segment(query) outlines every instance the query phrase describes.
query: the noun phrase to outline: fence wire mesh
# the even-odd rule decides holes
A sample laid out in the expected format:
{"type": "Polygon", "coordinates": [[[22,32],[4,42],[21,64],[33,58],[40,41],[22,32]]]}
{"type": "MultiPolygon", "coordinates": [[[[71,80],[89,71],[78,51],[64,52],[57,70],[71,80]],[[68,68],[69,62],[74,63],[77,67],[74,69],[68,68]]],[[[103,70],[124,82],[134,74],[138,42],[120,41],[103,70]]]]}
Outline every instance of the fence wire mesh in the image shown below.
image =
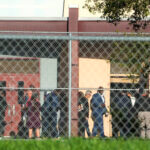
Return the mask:
{"type": "Polygon", "coordinates": [[[33,136],[37,137],[52,138],[76,136],[89,137],[135,137],[150,138],[150,99],[149,95],[150,49],[150,40],[149,35],[131,35],[98,33],[100,34],[92,33],[32,33],[0,33],[0,136],[5,137],[32,138],[33,136]]]}

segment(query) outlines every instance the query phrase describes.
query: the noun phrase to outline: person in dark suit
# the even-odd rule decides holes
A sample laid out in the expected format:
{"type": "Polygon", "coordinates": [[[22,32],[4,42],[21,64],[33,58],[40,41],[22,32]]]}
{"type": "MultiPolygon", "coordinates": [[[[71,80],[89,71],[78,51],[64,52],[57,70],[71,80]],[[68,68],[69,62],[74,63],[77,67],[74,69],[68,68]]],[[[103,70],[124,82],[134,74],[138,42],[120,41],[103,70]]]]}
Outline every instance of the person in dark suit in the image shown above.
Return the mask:
{"type": "Polygon", "coordinates": [[[120,125],[120,119],[119,115],[120,115],[119,111],[120,111],[119,107],[118,103],[119,105],[120,95],[118,92],[119,91],[111,91],[110,102],[110,107],[111,105],[110,110],[110,111],[112,118],[111,122],[112,124],[112,136],[116,138],[120,135],[118,134],[120,130],[119,123],[120,125]]]}
{"type": "Polygon", "coordinates": [[[56,90],[52,91],[52,92],[47,94],[43,105],[42,106],[42,133],[43,131],[42,135],[45,137],[49,137],[56,138],[60,135],[58,135],[57,122],[57,112],[60,106],[59,102],[59,98],[58,98],[56,90]]]}
{"type": "Polygon", "coordinates": [[[119,110],[117,114],[116,114],[119,119],[119,123],[118,124],[120,132],[120,136],[124,137],[125,138],[131,136],[131,132],[130,132],[132,124],[131,119],[132,119],[132,115],[131,111],[132,105],[130,97],[128,96],[128,92],[126,91],[124,91],[119,94],[118,109],[119,110]]]}
{"type": "Polygon", "coordinates": [[[67,116],[68,110],[68,97],[67,95],[68,91],[66,90],[60,90],[59,94],[60,106],[60,117],[58,121],[58,124],[59,136],[66,137],[68,136],[67,131],[68,133],[68,122],[67,124],[68,118],[68,114],[67,116]]]}
{"type": "Polygon", "coordinates": [[[84,95],[84,93],[81,97],[79,93],[78,108],[78,118],[79,116],[78,121],[78,135],[84,137],[85,137],[85,129],[86,131],[88,136],[90,137],[91,135],[89,128],[88,120],[89,116],[89,107],[88,100],[91,96],[92,92],[89,90],[88,89],[85,93],[85,97],[84,95]]]}
{"type": "Polygon", "coordinates": [[[94,122],[94,124],[92,132],[92,136],[96,136],[98,133],[99,130],[100,132],[100,137],[105,137],[104,133],[103,122],[103,115],[106,114],[107,110],[105,104],[105,99],[103,95],[104,89],[103,91],[103,87],[99,87],[96,94],[94,94],[91,100],[92,117],[92,118],[94,122]]]}

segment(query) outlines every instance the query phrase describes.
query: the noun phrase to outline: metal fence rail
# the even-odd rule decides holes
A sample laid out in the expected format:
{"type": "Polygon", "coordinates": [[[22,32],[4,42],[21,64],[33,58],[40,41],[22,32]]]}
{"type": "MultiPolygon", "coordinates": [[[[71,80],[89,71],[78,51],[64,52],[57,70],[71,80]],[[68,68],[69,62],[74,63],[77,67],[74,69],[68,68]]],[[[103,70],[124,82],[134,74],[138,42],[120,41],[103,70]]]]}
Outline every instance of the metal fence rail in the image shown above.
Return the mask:
{"type": "Polygon", "coordinates": [[[150,45],[149,43],[150,39],[149,34],[145,34],[105,33],[57,33],[39,32],[35,33],[29,32],[0,32],[0,121],[0,136],[4,137],[32,138],[33,136],[38,137],[55,138],[60,137],[83,136],[81,137],[95,136],[102,137],[106,136],[111,137],[145,137],[150,138],[149,123],[150,125],[150,100],[149,96],[150,80],[150,45]]]}

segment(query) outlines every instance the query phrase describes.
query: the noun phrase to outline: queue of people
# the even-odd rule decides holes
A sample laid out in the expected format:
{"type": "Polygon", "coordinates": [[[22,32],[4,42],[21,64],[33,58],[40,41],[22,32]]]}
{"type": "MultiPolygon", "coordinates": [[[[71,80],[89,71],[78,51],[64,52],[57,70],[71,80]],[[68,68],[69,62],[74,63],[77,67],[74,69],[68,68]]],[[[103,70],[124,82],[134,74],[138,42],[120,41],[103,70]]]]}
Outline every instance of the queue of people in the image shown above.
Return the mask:
{"type": "MultiPolygon", "coordinates": [[[[31,89],[27,91],[24,97],[24,103],[22,106],[21,121],[18,127],[18,134],[22,132],[21,136],[26,134],[28,138],[32,138],[34,132],[36,138],[44,137],[53,138],[58,138],[61,134],[63,137],[64,133],[62,131],[67,130],[67,118],[65,119],[66,114],[61,107],[64,107],[64,101],[61,105],[60,96],[62,96],[64,100],[64,93],[57,93],[57,90],[52,91],[45,94],[44,102],[42,105],[40,104],[39,93],[34,89],[35,87],[31,85],[30,87],[31,89]],[[61,116],[58,121],[58,111],[60,110],[61,116]],[[64,123],[66,126],[65,128],[64,123]]],[[[111,101],[110,112],[112,116],[112,126],[113,136],[116,137],[120,136],[123,137],[139,136],[143,138],[150,138],[150,101],[149,92],[144,93],[143,90],[138,90],[140,91],[133,94],[136,100],[133,104],[132,101],[132,95],[127,91],[121,91],[114,95],[115,96],[111,95],[111,97],[115,97],[111,101]]],[[[98,136],[102,138],[105,138],[103,122],[103,115],[108,116],[108,111],[105,104],[104,88],[100,86],[97,91],[97,92],[92,95],[92,91],[88,90],[84,94],[82,91],[78,92],[78,136],[85,137],[85,131],[89,137],[93,137],[98,136]],[[93,121],[93,128],[90,132],[89,125],[89,118],[91,117],[93,121]],[[92,112],[90,117],[89,112],[90,108],[92,112]]],[[[4,135],[4,129],[6,124],[5,119],[5,113],[7,106],[7,104],[4,91],[0,90],[0,136],[4,135]]]]}

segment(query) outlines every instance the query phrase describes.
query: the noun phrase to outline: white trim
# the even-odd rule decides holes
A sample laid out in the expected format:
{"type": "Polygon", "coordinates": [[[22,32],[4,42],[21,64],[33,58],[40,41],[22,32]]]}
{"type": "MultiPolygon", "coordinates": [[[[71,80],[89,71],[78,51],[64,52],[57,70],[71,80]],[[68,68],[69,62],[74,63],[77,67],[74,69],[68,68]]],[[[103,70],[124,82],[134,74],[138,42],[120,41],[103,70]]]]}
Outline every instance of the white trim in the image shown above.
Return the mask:
{"type": "Polygon", "coordinates": [[[106,21],[106,19],[105,18],[95,17],[79,17],[79,19],[77,20],[82,21],[106,21]]]}
{"type": "Polygon", "coordinates": [[[69,8],[78,8],[79,6],[75,4],[73,4],[75,5],[71,4],[70,3],[69,8]]]}
{"type": "Polygon", "coordinates": [[[67,18],[65,17],[0,17],[0,21],[67,21],[67,18]]]}
{"type": "MultiPolygon", "coordinates": [[[[79,19],[77,20],[82,21],[106,21],[106,18],[96,17],[79,17],[79,19]]],[[[123,21],[128,21],[128,18],[122,18],[120,22],[123,21]]],[[[146,20],[150,20],[150,17],[146,17],[148,18],[143,19],[143,21],[146,20]]]]}

